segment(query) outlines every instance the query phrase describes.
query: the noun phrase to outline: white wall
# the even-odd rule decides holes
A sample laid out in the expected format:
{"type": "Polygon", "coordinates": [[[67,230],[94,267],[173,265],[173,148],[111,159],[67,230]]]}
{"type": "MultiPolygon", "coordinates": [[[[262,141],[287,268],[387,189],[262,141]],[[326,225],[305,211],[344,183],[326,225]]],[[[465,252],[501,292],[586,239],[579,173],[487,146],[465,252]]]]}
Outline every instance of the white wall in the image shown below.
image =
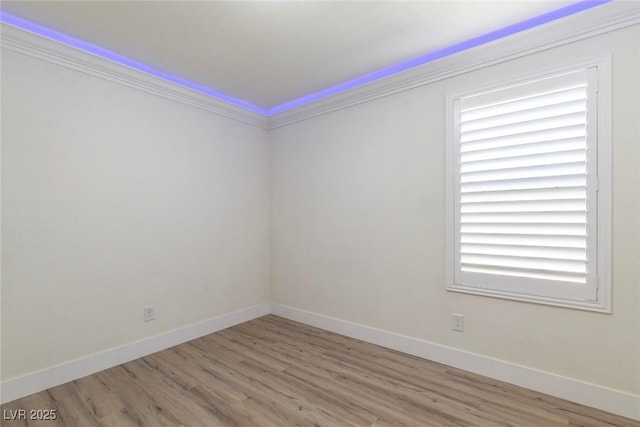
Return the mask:
{"type": "Polygon", "coordinates": [[[271,132],[77,72],[9,52],[2,53],[2,381],[270,300],[283,304],[636,394],[640,394],[640,287],[640,83],[640,31],[636,26],[279,128],[271,132]],[[560,64],[613,52],[614,84],[614,278],[612,315],[451,293],[444,291],[444,98],[448,92],[501,81],[560,64]],[[450,330],[451,312],[466,314],[466,331],[461,334],[450,330]],[[142,306],[154,303],[157,320],[143,324],[142,306]]]}
{"type": "Polygon", "coordinates": [[[192,107],[8,51],[2,52],[2,380],[8,379],[260,303],[267,303],[269,295],[269,157],[266,131],[192,107]],[[142,323],[143,305],[155,304],[156,321],[142,323]]]}
{"type": "Polygon", "coordinates": [[[640,394],[640,205],[640,133],[638,112],[640,108],[640,29],[636,26],[553,49],[272,130],[272,302],[421,339],[631,393],[640,394]],[[445,95],[479,85],[491,84],[576,61],[613,53],[613,145],[614,149],[613,284],[613,315],[446,292],[444,279],[445,247],[445,95]],[[452,312],[465,314],[465,333],[452,332],[450,322],[452,312]]]}

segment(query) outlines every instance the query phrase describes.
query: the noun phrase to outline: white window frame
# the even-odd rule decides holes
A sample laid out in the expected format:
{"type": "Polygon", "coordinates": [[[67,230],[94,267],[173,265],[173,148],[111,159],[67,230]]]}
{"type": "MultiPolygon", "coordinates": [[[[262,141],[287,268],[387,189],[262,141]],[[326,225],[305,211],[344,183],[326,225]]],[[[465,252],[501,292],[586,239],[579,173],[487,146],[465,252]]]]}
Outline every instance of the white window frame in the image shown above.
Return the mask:
{"type": "MultiPolygon", "coordinates": [[[[458,292],[593,311],[611,313],[611,278],[612,158],[611,135],[611,56],[570,64],[494,85],[471,87],[462,92],[448,94],[446,101],[446,202],[445,206],[446,224],[446,287],[448,291],[458,292]],[[545,292],[532,292],[530,279],[540,283],[544,280],[501,276],[493,276],[500,282],[511,281],[510,286],[487,286],[487,283],[464,283],[459,270],[456,275],[459,247],[458,236],[456,232],[459,222],[459,214],[456,201],[459,193],[458,155],[459,149],[456,103],[462,98],[524,84],[570,72],[590,69],[597,74],[597,87],[595,91],[597,110],[597,138],[589,144],[590,161],[597,160],[597,176],[589,176],[588,191],[595,189],[597,200],[594,204],[596,208],[596,214],[590,217],[588,221],[596,220],[596,237],[590,240],[595,242],[595,261],[591,261],[587,268],[596,268],[596,295],[594,299],[586,299],[571,297],[566,295],[554,295],[553,289],[549,290],[548,285],[545,292]],[[590,157],[596,153],[597,157],[590,157]]],[[[591,123],[588,130],[593,131],[595,125],[591,123]]]]}

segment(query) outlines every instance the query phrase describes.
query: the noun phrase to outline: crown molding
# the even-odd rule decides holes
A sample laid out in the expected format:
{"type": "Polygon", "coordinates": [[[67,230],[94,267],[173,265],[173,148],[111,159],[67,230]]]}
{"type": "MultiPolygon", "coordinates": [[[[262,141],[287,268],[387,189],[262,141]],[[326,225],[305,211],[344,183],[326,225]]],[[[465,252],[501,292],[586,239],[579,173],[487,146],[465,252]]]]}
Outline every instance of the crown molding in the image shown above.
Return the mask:
{"type": "Polygon", "coordinates": [[[527,30],[504,38],[385,78],[354,89],[337,94],[269,117],[269,129],[275,128],[303,120],[432,83],[482,68],[528,55],[550,48],[581,40],[634,25],[640,24],[640,3],[632,2],[614,2],[527,30]]]}
{"type": "Polygon", "coordinates": [[[268,130],[268,119],[262,115],[232,104],[167,81],[100,57],[3,23],[1,29],[0,41],[2,49],[25,55],[112,82],[143,91],[158,96],[268,130]]]}
{"type": "Polygon", "coordinates": [[[0,40],[2,48],[146,92],[265,129],[275,128],[432,83],[492,65],[518,58],[551,48],[631,26],[640,24],[640,3],[629,1],[617,1],[545,24],[510,36],[373,82],[272,116],[266,116],[196,91],[63,44],[2,23],[0,40]]]}

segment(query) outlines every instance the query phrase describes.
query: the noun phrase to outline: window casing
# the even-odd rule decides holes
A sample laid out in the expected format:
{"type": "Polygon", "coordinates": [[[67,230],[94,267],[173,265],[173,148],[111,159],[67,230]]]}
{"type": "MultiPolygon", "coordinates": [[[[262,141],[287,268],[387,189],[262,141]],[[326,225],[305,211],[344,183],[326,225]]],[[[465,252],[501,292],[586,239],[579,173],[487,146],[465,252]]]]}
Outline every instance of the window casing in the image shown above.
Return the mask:
{"type": "Polygon", "coordinates": [[[479,90],[448,98],[448,118],[447,259],[447,290],[610,312],[610,188],[611,174],[609,93],[610,89],[608,61],[602,61],[487,90],[479,90]]]}

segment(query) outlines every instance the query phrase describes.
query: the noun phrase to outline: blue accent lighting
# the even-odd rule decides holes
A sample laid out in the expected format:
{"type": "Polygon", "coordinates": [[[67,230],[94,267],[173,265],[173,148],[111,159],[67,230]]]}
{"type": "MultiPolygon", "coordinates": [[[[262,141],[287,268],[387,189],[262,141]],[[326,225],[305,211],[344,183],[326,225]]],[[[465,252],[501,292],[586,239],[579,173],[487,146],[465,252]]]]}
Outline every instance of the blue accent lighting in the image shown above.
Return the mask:
{"type": "Polygon", "coordinates": [[[262,115],[266,115],[267,110],[246,101],[227,95],[204,86],[154,68],[109,50],[85,41],[81,40],[7,13],[5,12],[0,12],[0,21],[6,24],[38,35],[61,43],[125,66],[132,69],[151,75],[212,97],[252,111],[262,115]]]}
{"type": "Polygon", "coordinates": [[[251,103],[225,94],[204,86],[154,68],[104,48],[75,38],[5,12],[0,12],[0,22],[64,44],[133,69],[165,80],[206,95],[252,111],[266,117],[275,115],[370,83],[384,78],[455,54],[559,19],[592,8],[608,3],[614,0],[583,0],[564,7],[502,28],[426,54],[404,62],[372,72],[305,96],[284,103],[275,107],[267,109],[255,105],[251,103]]]}
{"type": "Polygon", "coordinates": [[[614,0],[586,0],[525,20],[444,48],[436,50],[421,56],[356,78],[282,104],[268,110],[266,115],[274,115],[304,105],[317,101],[348,90],[353,89],[384,78],[446,57],[523,31],[612,1],[614,0]]]}

